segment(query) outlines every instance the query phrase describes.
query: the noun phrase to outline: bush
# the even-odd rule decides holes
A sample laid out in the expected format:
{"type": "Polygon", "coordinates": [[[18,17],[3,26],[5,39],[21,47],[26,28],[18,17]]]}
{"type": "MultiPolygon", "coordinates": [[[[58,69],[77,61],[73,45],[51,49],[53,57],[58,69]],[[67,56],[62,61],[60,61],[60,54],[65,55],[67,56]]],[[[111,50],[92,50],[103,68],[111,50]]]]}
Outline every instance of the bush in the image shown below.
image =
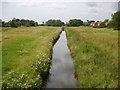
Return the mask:
{"type": "Polygon", "coordinates": [[[67,24],[67,26],[79,26],[83,25],[83,21],[79,19],[73,19],[69,20],[69,22],[67,24]]]}
{"type": "Polygon", "coordinates": [[[85,22],[84,21],[83,26],[89,26],[91,25],[87,22],[85,22]]]}
{"type": "Polygon", "coordinates": [[[48,26],[64,26],[65,25],[64,22],[63,22],[60,20],[48,20],[45,25],[48,26]]]}

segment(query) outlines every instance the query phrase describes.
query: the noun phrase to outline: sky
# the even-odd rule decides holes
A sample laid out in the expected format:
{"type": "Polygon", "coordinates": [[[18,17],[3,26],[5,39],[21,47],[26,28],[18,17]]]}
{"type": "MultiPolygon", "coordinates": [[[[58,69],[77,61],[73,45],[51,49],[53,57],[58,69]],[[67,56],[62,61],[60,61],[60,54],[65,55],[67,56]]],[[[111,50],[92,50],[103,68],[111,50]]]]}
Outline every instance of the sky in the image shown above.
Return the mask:
{"type": "Polygon", "coordinates": [[[67,22],[71,19],[75,19],[74,18],[83,20],[84,22],[88,20],[102,21],[106,19],[111,19],[111,15],[117,11],[118,9],[118,1],[120,0],[68,0],[70,1],[66,0],[2,0],[2,7],[0,6],[2,9],[2,15],[0,15],[0,18],[5,21],[8,21],[14,18],[27,19],[33,20],[38,22],[39,23],[47,21],[49,19],[59,19],[65,22],[67,22]]]}

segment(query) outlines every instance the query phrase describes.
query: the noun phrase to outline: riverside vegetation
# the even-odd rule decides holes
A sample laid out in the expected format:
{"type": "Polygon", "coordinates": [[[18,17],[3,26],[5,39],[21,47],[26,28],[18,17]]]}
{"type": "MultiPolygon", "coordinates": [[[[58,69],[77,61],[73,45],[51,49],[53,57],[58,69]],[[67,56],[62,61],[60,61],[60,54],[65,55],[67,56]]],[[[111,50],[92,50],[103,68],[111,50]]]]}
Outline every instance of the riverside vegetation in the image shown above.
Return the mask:
{"type": "Polygon", "coordinates": [[[71,54],[74,60],[75,74],[77,81],[77,87],[80,88],[116,88],[118,83],[118,35],[119,31],[115,31],[111,29],[103,28],[100,29],[88,27],[67,27],[66,29],[68,45],[71,51],[71,54]]]}
{"type": "MultiPolygon", "coordinates": [[[[52,48],[61,31],[61,27],[54,27],[41,26],[37,27],[30,27],[8,28],[4,28],[2,29],[3,33],[3,42],[2,55],[3,59],[2,62],[3,80],[2,84],[3,88],[39,88],[43,87],[44,80],[46,76],[48,73],[51,61],[51,58],[52,48]]],[[[83,26],[79,27],[67,27],[65,28],[67,36],[68,45],[70,49],[71,53],[72,56],[74,60],[75,74],[77,81],[77,87],[80,88],[116,88],[118,83],[118,35],[119,31],[116,31],[111,29],[103,28],[81,27],[83,26]]]]}
{"type": "Polygon", "coordinates": [[[41,88],[43,85],[44,80],[49,70],[51,59],[52,48],[61,31],[61,28],[59,27],[51,27],[43,26],[45,27],[40,26],[42,27],[28,27],[10,28],[2,28],[3,34],[3,44],[2,55],[3,59],[2,62],[2,69],[3,73],[2,87],[5,88],[41,88]]]}

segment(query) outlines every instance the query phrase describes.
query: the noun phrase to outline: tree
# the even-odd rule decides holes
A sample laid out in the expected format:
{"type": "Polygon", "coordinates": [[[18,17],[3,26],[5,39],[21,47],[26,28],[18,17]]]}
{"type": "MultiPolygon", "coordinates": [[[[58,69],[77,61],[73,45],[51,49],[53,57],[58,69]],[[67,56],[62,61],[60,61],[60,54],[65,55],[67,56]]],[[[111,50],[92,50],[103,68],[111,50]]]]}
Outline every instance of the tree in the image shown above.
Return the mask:
{"type": "Polygon", "coordinates": [[[40,23],[40,26],[44,26],[45,25],[44,20],[41,25],[40,23]]]}
{"type": "Polygon", "coordinates": [[[109,22],[109,19],[105,19],[104,22],[109,22]]]}
{"type": "Polygon", "coordinates": [[[89,26],[91,24],[87,22],[84,22],[83,25],[85,26],[89,26]]]}
{"type": "Polygon", "coordinates": [[[10,24],[10,22],[6,22],[8,23],[5,23],[3,27],[11,27],[10,24]]]}
{"type": "Polygon", "coordinates": [[[83,21],[80,19],[73,19],[69,20],[69,21],[67,25],[68,26],[79,26],[83,25],[83,21]]]}
{"type": "Polygon", "coordinates": [[[14,18],[9,22],[11,27],[17,27],[16,23],[16,19],[14,18]]]}
{"type": "Polygon", "coordinates": [[[51,19],[47,21],[45,25],[50,26],[64,26],[65,25],[64,22],[63,22],[60,20],[53,20],[51,19]]]}
{"type": "Polygon", "coordinates": [[[90,25],[91,22],[96,22],[93,20],[87,20],[87,21],[90,25]]]}
{"type": "Polygon", "coordinates": [[[101,28],[105,28],[106,26],[104,22],[102,22],[99,27],[101,28]]]}
{"type": "Polygon", "coordinates": [[[112,18],[110,22],[110,27],[111,27],[116,30],[120,30],[120,11],[118,11],[112,15],[112,18]]]}
{"type": "Polygon", "coordinates": [[[6,27],[14,27],[25,26],[29,27],[30,26],[38,26],[38,23],[32,20],[30,20],[20,19],[22,20],[14,18],[12,20],[7,22],[3,25],[1,26],[6,27]]]}

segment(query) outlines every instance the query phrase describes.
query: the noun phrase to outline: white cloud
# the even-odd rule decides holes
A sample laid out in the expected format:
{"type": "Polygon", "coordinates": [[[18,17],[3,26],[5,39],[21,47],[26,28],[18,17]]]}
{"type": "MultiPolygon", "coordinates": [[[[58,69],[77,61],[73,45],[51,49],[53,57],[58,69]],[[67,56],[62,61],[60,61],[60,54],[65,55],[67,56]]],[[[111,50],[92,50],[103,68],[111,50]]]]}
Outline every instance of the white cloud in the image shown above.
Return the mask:
{"type": "Polygon", "coordinates": [[[89,13],[99,13],[99,15],[102,13],[112,13],[116,11],[117,11],[117,3],[113,2],[104,2],[106,3],[101,2],[97,3],[99,2],[96,3],[94,2],[90,2],[86,4],[89,8],[89,13]]]}
{"type": "Polygon", "coordinates": [[[90,7],[96,7],[97,5],[97,3],[95,2],[87,2],[87,5],[90,7]]]}
{"type": "Polygon", "coordinates": [[[18,3],[18,5],[23,6],[32,7],[36,7],[49,8],[59,9],[63,9],[67,8],[67,5],[65,3],[61,3],[60,1],[60,3],[56,2],[37,2],[39,3],[32,2],[26,3],[28,2],[24,2],[22,3],[18,3]]]}
{"type": "Polygon", "coordinates": [[[14,17],[32,19],[39,22],[48,20],[49,19],[60,19],[64,21],[67,21],[72,18],[78,18],[84,20],[84,21],[92,19],[95,20],[103,20],[107,18],[111,18],[111,14],[117,10],[116,5],[118,3],[110,2],[112,3],[102,2],[75,2],[72,0],[74,2],[37,2],[37,3],[30,0],[30,2],[21,2],[12,3],[14,2],[8,3],[6,4],[8,5],[3,5],[4,11],[4,20],[10,20],[14,17]]]}

